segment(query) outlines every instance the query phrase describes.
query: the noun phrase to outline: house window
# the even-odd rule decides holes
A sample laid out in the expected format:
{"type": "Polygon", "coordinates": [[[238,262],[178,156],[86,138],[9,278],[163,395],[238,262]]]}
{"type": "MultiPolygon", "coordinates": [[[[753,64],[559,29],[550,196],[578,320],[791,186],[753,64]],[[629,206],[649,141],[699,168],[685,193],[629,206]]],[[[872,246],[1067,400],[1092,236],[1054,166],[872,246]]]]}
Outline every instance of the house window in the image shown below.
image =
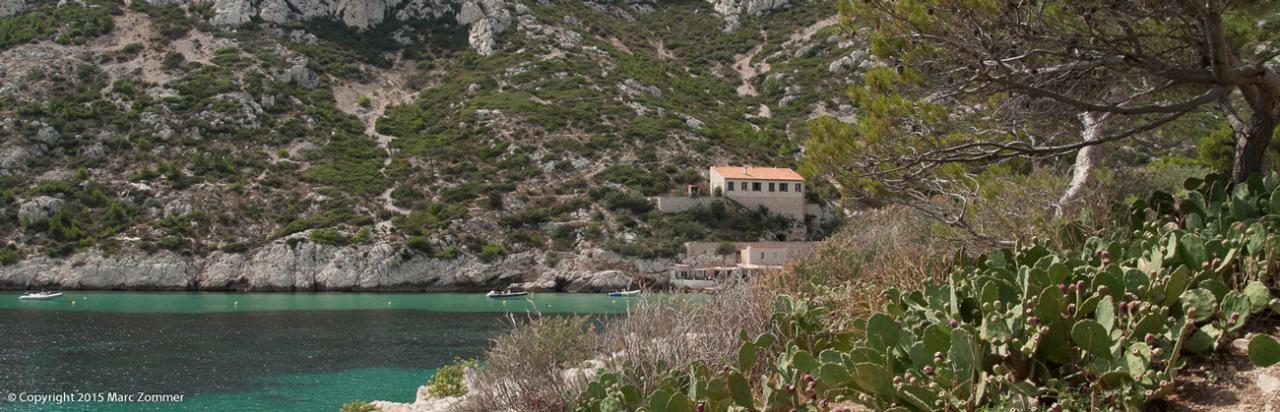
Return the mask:
{"type": "Polygon", "coordinates": [[[775,183],[771,182],[769,183],[768,184],[768,191],[770,192],[774,192],[775,190],[775,183]]]}
{"type": "Polygon", "coordinates": [[[727,190],[730,191],[735,191],[735,182],[731,181],[730,181],[728,182],[727,183],[727,190]]]}
{"type": "Polygon", "coordinates": [[[761,183],[759,182],[752,182],[752,190],[757,192],[761,191],[761,183]]]}
{"type": "Polygon", "coordinates": [[[779,188],[781,192],[788,192],[789,185],[785,183],[783,183],[779,185],[779,188]]]}
{"type": "Polygon", "coordinates": [[[797,192],[801,192],[803,191],[803,187],[802,184],[798,183],[795,183],[795,191],[797,192]]]}

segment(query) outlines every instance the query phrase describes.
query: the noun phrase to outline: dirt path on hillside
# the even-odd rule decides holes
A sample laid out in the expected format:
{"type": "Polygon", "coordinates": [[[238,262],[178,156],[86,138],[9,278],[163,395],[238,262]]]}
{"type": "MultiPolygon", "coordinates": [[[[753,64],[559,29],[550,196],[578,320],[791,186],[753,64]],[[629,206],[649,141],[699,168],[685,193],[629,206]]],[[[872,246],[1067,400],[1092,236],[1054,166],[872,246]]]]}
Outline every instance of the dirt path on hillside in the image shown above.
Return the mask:
{"type": "Polygon", "coordinates": [[[839,22],[839,16],[830,16],[814,23],[801,30],[792,33],[787,42],[783,44],[784,48],[798,42],[807,41],[811,39],[818,32],[839,22]]]}
{"type": "MultiPolygon", "coordinates": [[[[393,151],[389,145],[396,137],[377,133],[376,123],[390,106],[410,103],[417,99],[417,92],[408,90],[403,67],[412,64],[397,60],[390,69],[380,69],[372,67],[364,67],[368,72],[373,73],[373,79],[367,83],[347,82],[336,85],[333,90],[338,109],[358,117],[366,126],[365,134],[374,139],[387,155],[380,171],[385,178],[387,168],[391,163],[393,151]],[[367,99],[367,105],[361,105],[361,98],[367,99]]],[[[409,214],[408,210],[395,205],[391,196],[394,186],[380,194],[384,208],[399,214],[409,214]]]]}
{"type": "Polygon", "coordinates": [[[732,68],[737,71],[742,82],[736,89],[739,96],[756,96],[759,94],[750,81],[759,74],[770,72],[770,64],[762,62],[757,64],[751,63],[756,56],[764,47],[768,42],[768,36],[767,32],[762,31],[765,40],[758,44],[745,54],[741,54],[735,55],[735,61],[732,68]]]}
{"type": "Polygon", "coordinates": [[[670,60],[675,58],[674,54],[672,54],[669,50],[665,48],[665,44],[663,40],[659,39],[650,39],[649,42],[653,46],[658,57],[663,60],[670,60]]]}

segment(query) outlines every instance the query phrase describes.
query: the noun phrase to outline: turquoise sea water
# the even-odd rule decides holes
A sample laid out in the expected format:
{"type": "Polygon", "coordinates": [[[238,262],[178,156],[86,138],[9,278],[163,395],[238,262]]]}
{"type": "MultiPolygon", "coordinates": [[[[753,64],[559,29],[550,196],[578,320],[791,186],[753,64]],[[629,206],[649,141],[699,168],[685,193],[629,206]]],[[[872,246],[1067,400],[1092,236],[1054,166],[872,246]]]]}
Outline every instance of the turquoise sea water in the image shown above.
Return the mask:
{"type": "Polygon", "coordinates": [[[477,357],[488,347],[490,339],[530,312],[610,314],[623,312],[636,298],[613,298],[596,294],[535,294],[525,300],[493,300],[479,294],[193,293],[71,292],[58,301],[20,303],[17,292],[0,292],[0,410],[134,411],[139,410],[261,411],[335,411],[344,401],[359,400],[413,401],[416,389],[438,368],[458,357],[477,357]],[[96,401],[109,396],[139,394],[183,394],[182,402],[150,403],[96,401]],[[65,402],[35,404],[32,395],[69,394],[65,402]],[[7,396],[20,394],[24,400],[10,401],[7,396]]]}

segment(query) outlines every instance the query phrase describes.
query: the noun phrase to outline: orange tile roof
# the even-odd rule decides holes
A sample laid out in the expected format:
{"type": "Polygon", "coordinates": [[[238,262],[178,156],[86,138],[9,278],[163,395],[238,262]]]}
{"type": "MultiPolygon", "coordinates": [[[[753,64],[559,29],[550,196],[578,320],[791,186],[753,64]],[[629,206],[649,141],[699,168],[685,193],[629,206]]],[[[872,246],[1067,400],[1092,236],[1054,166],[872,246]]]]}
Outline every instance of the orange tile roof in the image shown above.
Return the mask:
{"type": "Polygon", "coordinates": [[[715,172],[728,179],[776,180],[797,181],[804,181],[803,177],[790,168],[747,167],[741,167],[722,166],[712,168],[715,172]]]}

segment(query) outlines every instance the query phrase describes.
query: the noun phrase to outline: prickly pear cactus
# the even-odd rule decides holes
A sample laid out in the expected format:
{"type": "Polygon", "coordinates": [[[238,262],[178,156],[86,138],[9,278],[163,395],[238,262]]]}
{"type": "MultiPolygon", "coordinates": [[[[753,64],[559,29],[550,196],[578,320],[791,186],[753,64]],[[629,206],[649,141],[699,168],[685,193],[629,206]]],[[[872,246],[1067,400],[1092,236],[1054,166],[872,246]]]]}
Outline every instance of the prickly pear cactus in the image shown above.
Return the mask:
{"type": "MultiPolygon", "coordinates": [[[[1070,250],[1056,250],[1039,240],[965,261],[944,282],[913,291],[886,290],[890,302],[883,312],[870,317],[858,338],[823,330],[823,310],[802,300],[780,299],[774,319],[774,333],[751,339],[742,336],[742,349],[722,371],[697,367],[674,372],[646,397],[614,375],[605,374],[588,388],[583,410],[712,411],[747,410],[831,410],[854,402],[878,410],[975,410],[983,407],[1018,410],[1136,409],[1168,394],[1186,357],[1211,352],[1239,334],[1249,318],[1267,310],[1280,311],[1280,301],[1272,296],[1280,253],[1280,181],[1275,174],[1231,186],[1221,175],[1188,180],[1178,194],[1157,193],[1119,209],[1120,225],[1128,230],[1111,238],[1089,237],[1070,250]],[[764,373],[760,373],[761,356],[769,358],[764,373]]],[[[1249,357],[1259,364],[1280,363],[1280,343],[1261,335],[1250,342],[1249,357]]]]}

